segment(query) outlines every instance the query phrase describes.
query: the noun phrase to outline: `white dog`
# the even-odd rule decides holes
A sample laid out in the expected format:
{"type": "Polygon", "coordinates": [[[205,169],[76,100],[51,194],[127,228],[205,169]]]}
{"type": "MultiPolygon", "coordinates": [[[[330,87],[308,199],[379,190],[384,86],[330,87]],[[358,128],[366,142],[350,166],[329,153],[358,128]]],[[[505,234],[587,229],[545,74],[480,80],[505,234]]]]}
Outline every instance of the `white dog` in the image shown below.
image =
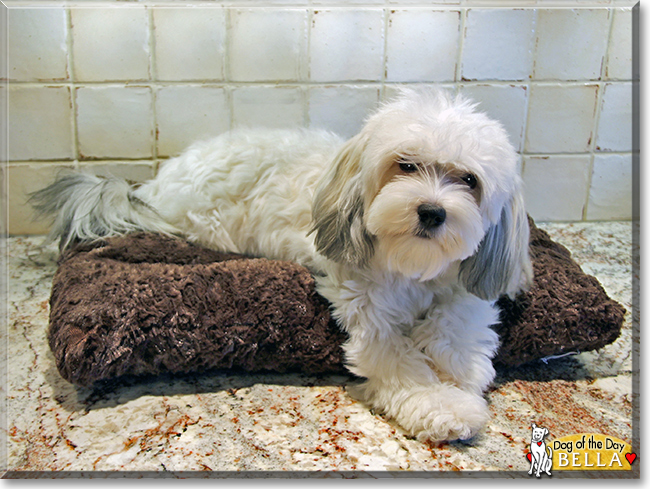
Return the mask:
{"type": "Polygon", "coordinates": [[[552,451],[550,447],[548,447],[544,441],[544,437],[548,434],[548,429],[540,427],[537,427],[533,422],[532,427],[532,433],[530,449],[531,451],[531,466],[528,473],[530,476],[534,471],[537,478],[539,478],[542,471],[551,477],[552,455],[552,451]]]}
{"type": "Polygon", "coordinates": [[[498,347],[498,337],[490,326],[498,322],[498,313],[491,301],[503,294],[513,295],[528,284],[532,276],[528,248],[529,233],[516,166],[516,155],[502,126],[476,110],[473,103],[435,89],[418,90],[404,89],[396,99],[378,108],[358,134],[345,143],[330,133],[315,131],[235,131],[192,146],[178,157],[165,162],[156,178],[133,189],[124,181],[81,174],[68,175],[33,196],[37,210],[58,215],[54,228],[63,248],[75,240],[87,240],[139,230],[179,234],[196,243],[217,249],[298,262],[310,268],[318,278],[318,291],[333,304],[333,315],[350,337],[344,346],[349,370],[366,379],[360,390],[367,404],[396,420],[404,429],[421,440],[469,439],[488,419],[488,406],[482,394],[495,375],[491,360],[498,347]]]}

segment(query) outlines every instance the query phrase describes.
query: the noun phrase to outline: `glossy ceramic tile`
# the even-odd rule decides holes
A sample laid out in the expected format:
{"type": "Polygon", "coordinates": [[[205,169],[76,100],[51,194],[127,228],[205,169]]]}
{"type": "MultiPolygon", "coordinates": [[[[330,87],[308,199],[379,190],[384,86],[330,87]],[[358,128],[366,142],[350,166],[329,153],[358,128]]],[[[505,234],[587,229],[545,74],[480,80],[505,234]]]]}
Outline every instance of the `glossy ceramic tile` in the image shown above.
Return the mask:
{"type": "Polygon", "coordinates": [[[452,10],[392,10],[388,18],[386,57],[386,80],[390,82],[445,82],[455,80],[460,34],[460,12],[452,10]]]}
{"type": "Polygon", "coordinates": [[[303,96],[302,90],[296,88],[256,87],[242,87],[232,91],[233,117],[233,127],[253,127],[270,128],[303,127],[305,122],[303,96]]]}
{"type": "Polygon", "coordinates": [[[268,9],[246,10],[230,10],[230,34],[229,45],[230,79],[236,81],[285,81],[302,79],[306,68],[305,54],[307,18],[307,9],[268,9]]]}
{"type": "Polygon", "coordinates": [[[74,76],[77,81],[129,81],[150,79],[149,17],[146,9],[137,7],[130,8],[84,8],[71,10],[74,76]]]}
{"type": "Polygon", "coordinates": [[[82,171],[105,177],[112,177],[123,178],[131,182],[143,182],[154,177],[155,173],[154,163],[151,161],[110,161],[98,162],[82,162],[78,166],[82,171]]]}
{"type": "Polygon", "coordinates": [[[60,8],[22,9],[16,8],[7,10],[8,15],[7,24],[7,67],[9,79],[19,81],[61,81],[69,79],[69,68],[67,42],[67,10],[60,8]]]}
{"type": "MultiPolygon", "coordinates": [[[[192,142],[238,126],[287,127],[324,127],[347,137],[355,133],[378,99],[387,100],[396,94],[400,83],[416,86],[438,85],[473,96],[489,115],[501,121],[521,156],[580,155],[593,160],[600,153],[628,153],[631,148],[630,129],[633,107],[627,87],[632,77],[633,27],[632,0],[576,0],[570,6],[559,0],[329,0],[232,0],[191,4],[160,0],[155,7],[146,2],[81,2],[42,9],[12,0],[7,31],[9,50],[8,76],[10,83],[9,157],[12,162],[89,160],[110,165],[115,159],[156,160],[178,153],[192,142]]],[[[575,209],[571,196],[566,196],[567,209],[575,209]]]]}
{"type": "Polygon", "coordinates": [[[632,79],[633,53],[633,13],[631,9],[616,9],[613,14],[613,20],[606,69],[606,79],[628,80],[632,79]]]}
{"type": "Polygon", "coordinates": [[[224,74],[227,11],[220,8],[158,8],[153,10],[156,79],[160,80],[173,81],[190,81],[223,80],[224,74]]]}
{"type": "MultiPolygon", "coordinates": [[[[431,86],[431,84],[423,83],[409,83],[408,85],[399,83],[393,83],[389,84],[385,84],[382,93],[381,101],[388,101],[398,96],[403,86],[407,86],[408,88],[425,89],[431,86]]],[[[455,95],[458,93],[458,89],[456,85],[452,83],[436,83],[435,87],[448,91],[450,94],[455,95]]]]}
{"type": "Polygon", "coordinates": [[[600,154],[594,156],[593,169],[587,214],[587,220],[619,220],[632,218],[632,204],[633,196],[632,181],[633,175],[632,168],[633,160],[631,154],[600,154]]]}
{"type": "Polygon", "coordinates": [[[527,212],[537,221],[571,221],[582,220],[585,206],[587,201],[590,160],[590,156],[547,156],[539,157],[529,156],[524,158],[523,178],[525,187],[524,195],[527,212]]]}
{"type": "Polygon", "coordinates": [[[544,84],[531,86],[528,121],[525,150],[532,153],[579,153],[588,151],[592,142],[598,96],[598,86],[589,84],[581,85],[544,84]]]}
{"type": "Polygon", "coordinates": [[[478,110],[482,111],[498,121],[503,125],[509,134],[510,140],[517,150],[521,150],[523,146],[524,132],[526,120],[526,112],[529,89],[523,85],[495,85],[474,84],[461,86],[460,93],[479,103],[478,110]]]}
{"type": "Polygon", "coordinates": [[[469,9],[466,16],[461,68],[461,75],[463,80],[528,80],[532,71],[534,44],[534,31],[536,11],[532,9],[521,9],[517,10],[503,9],[469,9]]]}
{"type": "Polygon", "coordinates": [[[540,9],[538,14],[537,27],[537,51],[534,72],[534,78],[540,80],[595,80],[600,79],[609,36],[610,14],[606,9],[540,9]]]}
{"type": "Polygon", "coordinates": [[[384,31],[384,9],[338,9],[334,10],[314,10],[311,26],[310,53],[310,77],[312,81],[329,82],[334,81],[367,80],[377,81],[381,80],[383,73],[384,31]]]}
{"type": "Polygon", "coordinates": [[[48,232],[50,227],[50,219],[38,219],[28,202],[29,194],[43,188],[52,183],[62,169],[71,169],[75,166],[70,163],[33,162],[22,164],[9,164],[6,168],[7,174],[8,206],[6,210],[8,219],[8,233],[13,234],[44,234],[48,232]]]}
{"type": "Polygon", "coordinates": [[[505,6],[513,8],[526,7],[530,7],[538,5],[544,2],[554,2],[552,1],[562,2],[567,0],[494,0],[460,0],[461,5],[471,7],[482,7],[480,8],[492,7],[501,8],[505,6]]]}
{"type": "Polygon", "coordinates": [[[325,6],[329,7],[334,6],[345,6],[346,4],[355,5],[361,5],[359,4],[368,5],[370,4],[375,5],[381,5],[385,3],[385,0],[343,0],[345,1],[337,0],[311,0],[311,4],[315,6],[325,6]]]}
{"type": "Polygon", "coordinates": [[[18,84],[7,87],[8,103],[8,156],[10,161],[33,160],[69,159],[74,157],[73,149],[71,95],[69,86],[26,86],[18,84]]]}
{"type": "Polygon", "coordinates": [[[376,108],[379,96],[379,89],[375,87],[352,86],[354,87],[314,87],[309,90],[309,115],[310,127],[328,130],[346,138],[354,135],[360,130],[367,115],[376,108]]]}
{"type": "Polygon", "coordinates": [[[158,156],[168,156],[177,154],[195,141],[213,137],[228,130],[230,126],[230,112],[227,93],[223,88],[206,86],[171,86],[158,89],[156,93],[157,139],[158,156]]]}
{"type": "MultiPolygon", "coordinates": [[[[293,7],[306,6],[314,0],[242,0],[224,0],[226,1],[220,2],[229,7],[243,7],[258,6],[262,7],[277,6],[284,7],[289,6],[293,7]]],[[[169,0],[174,2],[178,0],[169,0]]]]}
{"type": "Polygon", "coordinates": [[[632,105],[633,103],[632,82],[609,83],[604,86],[604,93],[602,99],[597,138],[596,139],[596,149],[600,151],[628,151],[632,150],[633,114],[632,105]]]}
{"type": "Polygon", "coordinates": [[[152,95],[150,87],[90,86],[76,89],[77,126],[80,158],[144,158],[153,156],[153,139],[152,95]]]}
{"type": "Polygon", "coordinates": [[[465,0],[388,0],[388,5],[408,5],[412,4],[421,5],[438,5],[451,6],[458,5],[462,4],[465,0]]]}

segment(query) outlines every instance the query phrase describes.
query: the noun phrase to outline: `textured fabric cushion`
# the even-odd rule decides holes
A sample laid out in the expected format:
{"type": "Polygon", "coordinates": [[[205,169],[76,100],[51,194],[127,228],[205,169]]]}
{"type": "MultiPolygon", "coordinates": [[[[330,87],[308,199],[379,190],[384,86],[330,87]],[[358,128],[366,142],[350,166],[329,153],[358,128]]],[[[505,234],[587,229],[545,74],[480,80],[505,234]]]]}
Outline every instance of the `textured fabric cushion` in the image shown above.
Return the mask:
{"type": "MultiPolygon", "coordinates": [[[[53,281],[48,338],[60,375],[80,387],[126,375],[203,372],[212,369],[240,369],[246,371],[299,371],[311,374],[344,372],[341,344],[347,339],[330,317],[328,303],[316,293],[314,280],[308,270],[294,263],[251,258],[208,250],[179,239],[140,233],[109,239],[103,242],[79,244],[62,255],[53,281]]],[[[584,274],[565,248],[555,243],[531,222],[531,246],[535,275],[534,286],[515,300],[499,299],[503,321],[495,327],[501,338],[501,346],[494,363],[515,366],[550,355],[597,349],[618,338],[623,321],[624,309],[608,297],[596,279],[584,274]]]]}

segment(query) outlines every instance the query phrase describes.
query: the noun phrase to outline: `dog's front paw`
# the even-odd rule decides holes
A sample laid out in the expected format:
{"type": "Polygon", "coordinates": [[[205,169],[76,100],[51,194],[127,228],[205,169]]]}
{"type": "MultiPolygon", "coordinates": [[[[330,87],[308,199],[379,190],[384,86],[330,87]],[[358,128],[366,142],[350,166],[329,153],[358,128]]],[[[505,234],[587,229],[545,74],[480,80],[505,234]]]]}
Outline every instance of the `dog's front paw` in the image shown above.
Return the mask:
{"type": "Polygon", "coordinates": [[[420,441],[438,441],[459,439],[464,440],[473,437],[489,421],[489,413],[487,403],[483,398],[477,395],[471,394],[452,386],[448,386],[443,392],[430,394],[422,401],[424,406],[428,405],[429,412],[420,420],[415,420],[414,428],[411,433],[420,441]]]}
{"type": "Polygon", "coordinates": [[[387,415],[396,420],[400,426],[420,441],[440,441],[472,438],[488,421],[489,415],[487,403],[484,398],[479,395],[462,390],[455,386],[447,384],[440,384],[433,386],[420,386],[407,389],[369,388],[366,383],[365,395],[367,402],[380,409],[387,415]]]}

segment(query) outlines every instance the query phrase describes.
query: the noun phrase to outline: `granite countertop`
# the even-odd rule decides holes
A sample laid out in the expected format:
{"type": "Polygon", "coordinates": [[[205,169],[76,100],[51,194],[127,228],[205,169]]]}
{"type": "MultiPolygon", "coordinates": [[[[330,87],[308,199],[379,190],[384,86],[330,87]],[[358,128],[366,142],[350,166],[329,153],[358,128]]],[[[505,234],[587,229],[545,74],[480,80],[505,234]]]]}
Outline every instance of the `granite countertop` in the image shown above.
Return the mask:
{"type": "Polygon", "coordinates": [[[602,350],[501,371],[487,395],[493,418],[479,435],[468,441],[438,444],[421,443],[405,435],[399,427],[352,398],[345,389],[356,380],[346,376],[311,377],[299,374],[236,375],[231,372],[127,380],[96,390],[76,387],[59,377],[46,341],[51,281],[56,267],[56,246],[42,247],[43,237],[14,237],[7,240],[8,280],[7,391],[7,477],[45,477],[71,475],[116,476],[130,470],[130,475],[159,475],[166,470],[183,477],[204,474],[206,470],[223,475],[266,476],[312,475],[318,470],[329,476],[375,476],[386,470],[386,476],[415,475],[417,471],[479,471],[474,475],[525,476],[530,464],[525,457],[530,443],[531,421],[548,428],[555,437],[578,433],[603,433],[639,447],[633,431],[633,350],[638,353],[639,344],[632,331],[632,222],[598,223],[540,224],[554,239],[568,248],[585,272],[597,276],[609,295],[628,309],[620,339],[602,350]]]}

